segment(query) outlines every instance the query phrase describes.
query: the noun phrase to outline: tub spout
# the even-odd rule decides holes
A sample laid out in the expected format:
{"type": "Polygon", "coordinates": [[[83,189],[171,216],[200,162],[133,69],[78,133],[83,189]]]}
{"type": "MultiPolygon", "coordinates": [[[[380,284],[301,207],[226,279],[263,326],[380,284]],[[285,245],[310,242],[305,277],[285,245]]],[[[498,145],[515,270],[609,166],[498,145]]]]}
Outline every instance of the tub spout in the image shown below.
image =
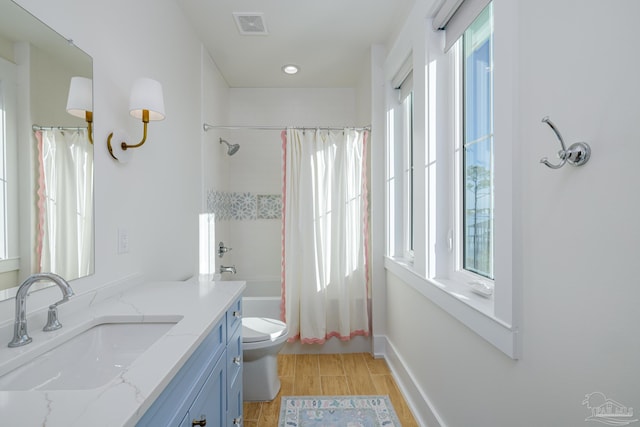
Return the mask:
{"type": "Polygon", "coordinates": [[[225,266],[221,265],[220,268],[220,273],[229,273],[236,274],[236,270],[235,266],[225,266]]]}

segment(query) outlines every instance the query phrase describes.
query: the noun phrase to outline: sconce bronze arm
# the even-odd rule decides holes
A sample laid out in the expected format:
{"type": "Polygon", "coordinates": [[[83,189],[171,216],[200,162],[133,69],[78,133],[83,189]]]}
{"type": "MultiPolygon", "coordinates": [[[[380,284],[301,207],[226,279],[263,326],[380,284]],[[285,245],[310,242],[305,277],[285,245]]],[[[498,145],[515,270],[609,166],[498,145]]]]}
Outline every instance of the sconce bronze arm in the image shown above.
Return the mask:
{"type": "Polygon", "coordinates": [[[93,118],[93,114],[92,111],[86,111],[85,114],[85,119],[87,123],[88,138],[91,144],[93,144],[92,127],[93,118]]]}
{"type": "MultiPolygon", "coordinates": [[[[122,150],[126,150],[129,148],[137,148],[143,145],[147,138],[147,126],[149,122],[149,110],[143,110],[142,113],[143,131],[143,135],[142,139],[138,144],[132,145],[126,143],[126,141],[122,141],[121,146],[122,150]]],[[[113,148],[111,142],[113,135],[113,131],[108,137],[107,143],[109,152],[112,157],[116,160],[118,160],[113,153],[113,148]]]]}

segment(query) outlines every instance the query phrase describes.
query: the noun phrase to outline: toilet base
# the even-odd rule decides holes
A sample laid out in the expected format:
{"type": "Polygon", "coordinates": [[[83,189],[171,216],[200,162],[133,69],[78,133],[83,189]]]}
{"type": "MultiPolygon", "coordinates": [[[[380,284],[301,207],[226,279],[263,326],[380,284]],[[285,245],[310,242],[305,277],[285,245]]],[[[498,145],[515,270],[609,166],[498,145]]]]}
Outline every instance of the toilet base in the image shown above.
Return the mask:
{"type": "Polygon", "coordinates": [[[278,376],[277,361],[277,354],[269,354],[255,360],[247,361],[246,355],[243,365],[243,401],[271,401],[276,397],[280,389],[281,384],[278,376]]]}

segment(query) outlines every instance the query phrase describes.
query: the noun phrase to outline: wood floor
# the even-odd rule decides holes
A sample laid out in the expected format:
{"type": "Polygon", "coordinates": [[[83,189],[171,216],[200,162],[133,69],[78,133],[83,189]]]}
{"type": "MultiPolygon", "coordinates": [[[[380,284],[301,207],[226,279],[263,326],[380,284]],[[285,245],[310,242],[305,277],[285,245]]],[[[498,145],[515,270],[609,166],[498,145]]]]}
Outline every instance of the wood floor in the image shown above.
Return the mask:
{"type": "Polygon", "coordinates": [[[368,353],[356,353],[354,354],[331,354],[327,355],[307,354],[279,354],[278,359],[278,372],[281,382],[281,390],[273,402],[244,402],[244,427],[278,427],[281,396],[304,395],[388,395],[403,427],[418,426],[396,384],[384,359],[375,359],[368,353]]]}

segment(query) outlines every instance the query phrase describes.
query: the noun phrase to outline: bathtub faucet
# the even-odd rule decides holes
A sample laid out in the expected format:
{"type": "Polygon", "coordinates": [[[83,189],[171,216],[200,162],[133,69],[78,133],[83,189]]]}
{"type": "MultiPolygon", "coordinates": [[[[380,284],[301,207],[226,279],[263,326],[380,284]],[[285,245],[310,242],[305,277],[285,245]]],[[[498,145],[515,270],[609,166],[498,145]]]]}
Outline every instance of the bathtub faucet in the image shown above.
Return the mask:
{"type": "Polygon", "coordinates": [[[235,266],[225,266],[221,265],[220,268],[220,273],[231,273],[236,274],[236,270],[235,266]]]}
{"type": "Polygon", "coordinates": [[[224,255],[226,253],[232,250],[232,248],[228,247],[226,247],[222,241],[220,241],[218,247],[218,253],[217,251],[218,257],[222,258],[224,255]]]}

